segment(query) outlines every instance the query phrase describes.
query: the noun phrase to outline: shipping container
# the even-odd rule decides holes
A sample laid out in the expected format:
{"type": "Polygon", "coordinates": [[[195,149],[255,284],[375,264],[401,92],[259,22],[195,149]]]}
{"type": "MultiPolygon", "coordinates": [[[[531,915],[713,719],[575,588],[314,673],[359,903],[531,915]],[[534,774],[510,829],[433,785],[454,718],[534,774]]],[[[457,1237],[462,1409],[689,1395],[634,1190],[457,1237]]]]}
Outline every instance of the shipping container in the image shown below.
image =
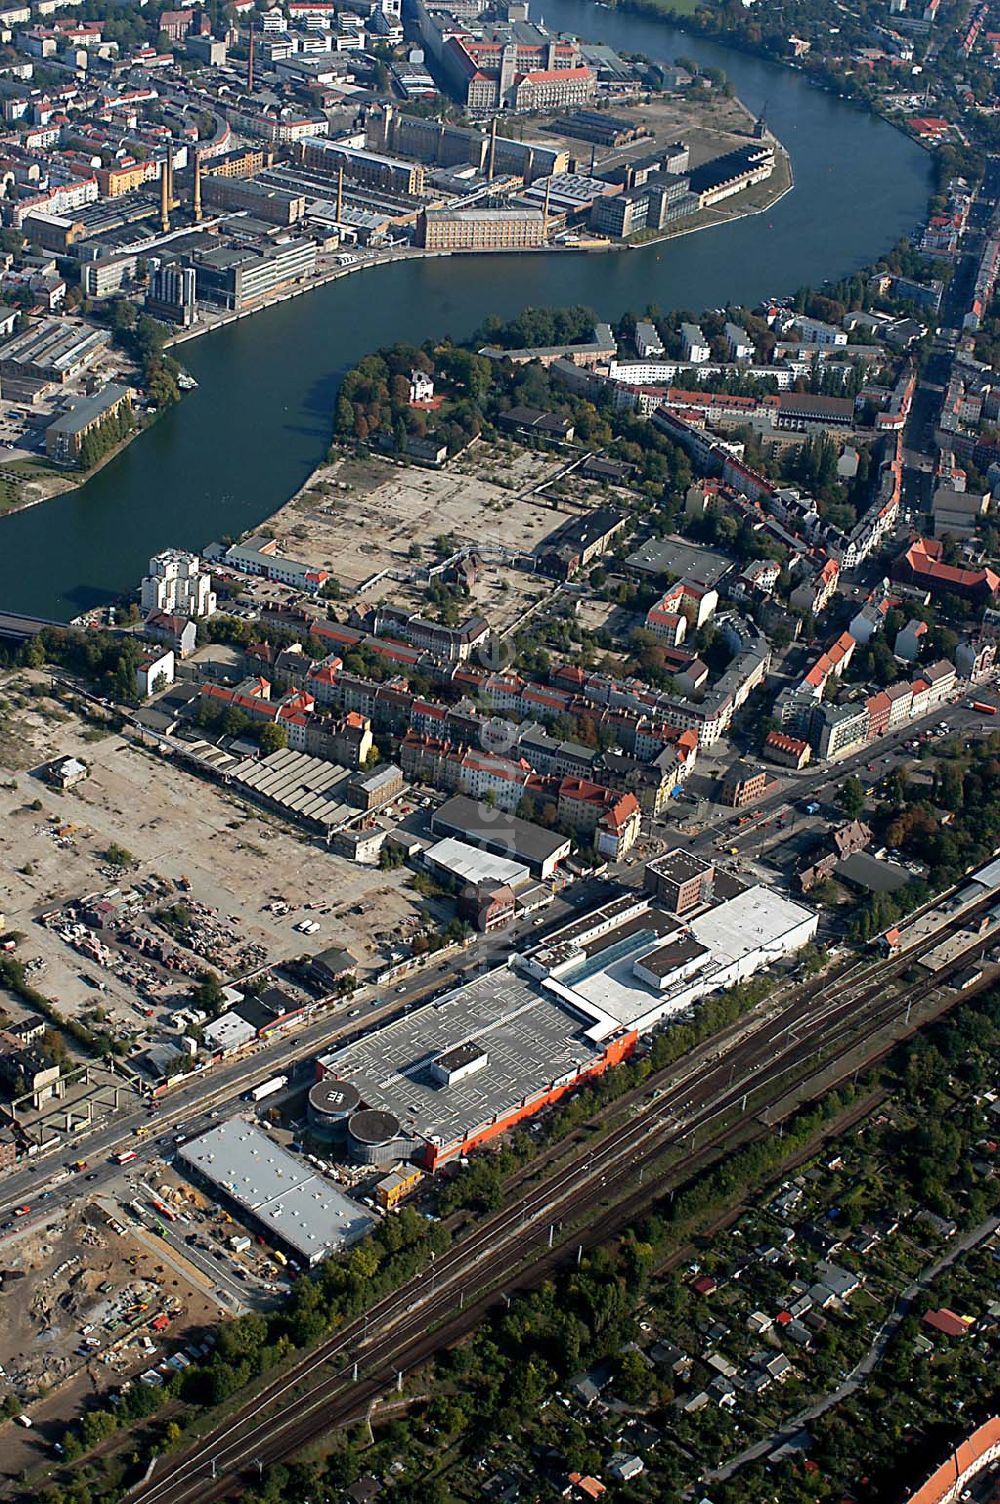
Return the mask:
{"type": "Polygon", "coordinates": [[[279,1075],[269,1079],[250,1090],[246,1095],[246,1099],[254,1102],[258,1102],[278,1092],[289,1083],[287,1075],[279,1075]]]}

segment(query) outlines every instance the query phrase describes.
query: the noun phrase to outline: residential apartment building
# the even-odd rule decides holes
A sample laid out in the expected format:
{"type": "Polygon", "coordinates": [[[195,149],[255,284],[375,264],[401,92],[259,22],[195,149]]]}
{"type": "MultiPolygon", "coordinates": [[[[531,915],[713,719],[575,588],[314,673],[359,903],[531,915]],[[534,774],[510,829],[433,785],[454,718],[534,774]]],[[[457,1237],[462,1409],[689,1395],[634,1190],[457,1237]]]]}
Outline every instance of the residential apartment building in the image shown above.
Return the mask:
{"type": "Polygon", "coordinates": [[[217,608],[217,597],[212,588],[211,575],[203,566],[199,556],[182,550],[170,549],[151,557],[148,575],[142,579],[140,590],[140,604],[144,612],[154,611],[185,617],[206,617],[214,614],[217,608]]]}

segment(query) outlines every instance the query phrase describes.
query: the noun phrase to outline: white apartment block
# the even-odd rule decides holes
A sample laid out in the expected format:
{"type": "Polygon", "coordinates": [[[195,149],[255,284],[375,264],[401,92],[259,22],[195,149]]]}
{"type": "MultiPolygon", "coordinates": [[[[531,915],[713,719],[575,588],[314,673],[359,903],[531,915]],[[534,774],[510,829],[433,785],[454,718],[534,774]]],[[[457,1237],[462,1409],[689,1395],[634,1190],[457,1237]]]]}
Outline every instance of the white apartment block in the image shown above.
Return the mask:
{"type": "Polygon", "coordinates": [[[747,331],[741,326],[737,325],[731,321],[727,321],[725,325],[725,336],[727,341],[730,359],[735,361],[752,360],[755,354],[755,347],[747,331]]]}
{"type": "Polygon", "coordinates": [[[709,360],[711,352],[709,343],[704,333],[700,327],[694,324],[685,322],[681,326],[681,333],[684,356],[687,361],[697,364],[703,363],[709,360]]]}
{"type": "Polygon", "coordinates": [[[140,602],[144,612],[159,611],[167,614],[194,618],[211,616],[217,610],[217,597],[211,586],[211,575],[203,568],[200,556],[176,549],[168,549],[153,557],[150,562],[148,575],[142,579],[140,602]]]}

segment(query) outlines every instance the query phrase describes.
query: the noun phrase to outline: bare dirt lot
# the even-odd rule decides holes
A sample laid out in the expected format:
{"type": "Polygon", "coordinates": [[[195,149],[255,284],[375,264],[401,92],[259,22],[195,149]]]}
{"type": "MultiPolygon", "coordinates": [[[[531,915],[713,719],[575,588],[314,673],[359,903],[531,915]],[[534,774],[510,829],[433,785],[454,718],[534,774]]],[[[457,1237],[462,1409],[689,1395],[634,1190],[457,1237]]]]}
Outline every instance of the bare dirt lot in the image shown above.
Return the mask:
{"type": "MultiPolygon", "coordinates": [[[[258,945],[271,963],[336,945],[348,947],[367,971],[375,962],[375,931],[397,932],[418,912],[403,875],[350,864],[268,815],[256,813],[225,792],[113,733],[91,742],[74,717],[63,723],[30,711],[17,720],[15,758],[23,771],[0,775],[0,907],[7,928],[24,934],[17,956],[31,966],[31,980],[70,1014],[100,1005],[114,1023],[135,1030],[143,1024],[134,989],[73,949],[54,931],[35,922],[40,914],[87,894],[115,892],[119,902],[134,885],[160,878],[177,897],[214,911],[210,927],[226,941],[235,957],[258,945]],[[70,792],[59,793],[25,768],[68,753],[83,759],[90,775],[70,792]],[[113,844],[126,849],[135,863],[126,871],[109,864],[106,853],[113,844]],[[319,929],[306,943],[292,926],[304,917],[306,903],[319,929]],[[290,911],[279,916],[262,908],[274,896],[286,899],[290,911]]],[[[9,698],[32,677],[23,671],[0,682],[0,695],[9,698]]]]}
{"type": "MultiPolygon", "coordinates": [[[[565,457],[534,453],[512,444],[479,444],[441,473],[376,459],[363,461],[341,456],[314,473],[306,487],[272,518],[269,524],[286,552],[332,572],[349,597],[381,571],[392,572],[364,591],[365,602],[386,598],[418,610],[425,604],[426,568],[437,557],[436,540],[448,539],[453,548],[472,547],[528,554],[575,509],[564,501],[534,493],[565,466],[565,457]]],[[[551,590],[551,583],[521,568],[508,567],[492,556],[473,590],[469,609],[483,613],[500,631],[551,590]]]]}
{"type": "Polygon", "coordinates": [[[393,567],[409,575],[421,559],[433,558],[435,538],[452,535],[458,545],[502,543],[511,550],[530,550],[561,520],[551,506],[534,500],[531,491],[561,468],[563,461],[518,450],[522,463],[494,460],[484,446],[478,445],[464,460],[442,472],[397,465],[390,461],[339,458],[317,471],[303,490],[269,521],[287,554],[299,549],[299,556],[334,573],[345,589],[351,592],[377,572],[393,567]]]}
{"type": "Polygon", "coordinates": [[[305,487],[271,518],[268,525],[285,553],[331,571],[349,599],[366,583],[362,599],[369,604],[386,598],[415,610],[426,609],[427,569],[443,547],[483,549],[485,565],[471,592],[468,610],[481,613],[499,633],[522,621],[524,614],[552,591],[551,582],[532,573],[529,556],[566,518],[599,505],[629,500],[580,477],[574,467],[580,450],[534,451],[502,437],[493,442],[480,441],[439,472],[374,458],[337,457],[313,473],[305,487]],[[510,556],[522,555],[522,564],[500,558],[501,548],[510,556]]]}

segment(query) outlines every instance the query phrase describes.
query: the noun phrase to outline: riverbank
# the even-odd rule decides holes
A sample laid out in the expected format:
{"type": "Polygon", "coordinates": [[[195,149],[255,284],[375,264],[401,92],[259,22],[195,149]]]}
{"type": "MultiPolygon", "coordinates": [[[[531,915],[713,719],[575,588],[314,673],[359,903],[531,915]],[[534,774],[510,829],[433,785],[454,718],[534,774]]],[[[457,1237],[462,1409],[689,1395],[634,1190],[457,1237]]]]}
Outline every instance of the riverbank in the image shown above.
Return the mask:
{"type": "Polygon", "coordinates": [[[606,0],[607,8],[613,12],[661,22],[683,33],[799,75],[812,87],[819,88],[898,131],[913,144],[933,157],[939,143],[927,141],[907,130],[905,119],[883,107],[880,100],[855,91],[852,76],[838,76],[828,71],[826,61],[820,58],[820,68],[805,67],[783,53],[772,52],[751,42],[738,31],[727,31],[724,35],[699,22],[700,0],[606,0]]]}
{"type": "Polygon", "coordinates": [[[794,173],[789,155],[781,143],[768,133],[767,139],[775,146],[775,169],[766,183],[756,185],[740,194],[741,205],[738,211],[729,208],[728,203],[699,211],[694,215],[645,238],[641,233],[614,249],[643,249],[713,228],[719,228],[736,220],[762,215],[774,209],[794,188],[794,173]]]}
{"type": "Polygon", "coordinates": [[[164,349],[172,349],[306,295],[332,283],[373,268],[411,261],[457,260],[506,261],[546,256],[572,256],[616,253],[645,248],[703,230],[719,227],[767,212],[793,190],[794,180],[790,159],[780,142],[776,142],[776,167],[768,182],[739,195],[740,205],[706,209],[646,240],[613,241],[592,241],[554,244],[528,249],[499,250],[486,252],[425,250],[413,246],[375,254],[348,266],[337,266],[290,288],[286,288],[250,307],[213,316],[177,333],[165,342],[164,349]],[[756,203],[753,195],[761,189],[771,189],[756,203]]]}
{"type": "Polygon", "coordinates": [[[150,423],[138,425],[105,454],[87,471],[70,471],[54,466],[49,460],[32,458],[22,463],[13,461],[10,470],[0,466],[0,518],[11,516],[38,506],[68,493],[81,489],[149,429],[150,423]],[[37,494],[10,501],[6,500],[10,487],[17,484],[34,487],[37,494]],[[35,474],[25,478],[22,471],[31,466],[35,474]]]}
{"type": "MultiPolygon", "coordinates": [[[[169,337],[166,347],[176,347],[366,269],[411,260],[447,258],[516,258],[612,253],[654,243],[698,230],[728,224],[773,207],[793,186],[789,155],[782,142],[770,131],[766,137],[777,153],[775,171],[767,182],[744,190],[717,207],[702,211],[646,239],[617,242],[590,238],[584,228],[575,238],[534,248],[488,251],[430,251],[409,245],[383,251],[352,248],[350,254],[358,258],[347,266],[339,264],[342,251],[320,255],[318,272],[300,283],[279,290],[247,308],[201,317],[196,324],[169,337]]],[[[656,95],[641,104],[622,104],[621,113],[639,115],[651,133],[641,152],[664,146],[682,134],[690,149],[693,167],[752,140],[757,116],[736,94],[719,94],[703,101],[656,95]]],[[[599,165],[628,157],[631,149],[611,152],[599,165]]],[[[566,137],[556,141],[574,151],[581,150],[581,141],[566,137]]]]}
{"type": "Polygon", "coordinates": [[[557,29],[670,64],[679,52],[725,72],[742,101],[786,145],[794,160],[795,188],[761,218],[749,215],[718,227],[719,233],[673,237],[647,256],[551,255],[491,259],[488,268],[470,257],[393,259],[372,282],[334,280],[300,297],[190,343],[181,359],[200,385],[180,406],[165,410],[143,438],[85,483],[39,507],[0,520],[0,606],[65,621],[122,595],[146,572],[150,555],[170,545],[199,550],[213,539],[246,534],[303,486],[327,451],[340,380],[371,349],[401,341],[418,345],[445,332],[462,341],[490,315],[509,321],[527,306],[587,306],[602,320],[629,308],[700,309],[731,303],[749,306],[784,289],[821,285],[867,265],[912,230],[927,201],[930,180],[929,159],[900,132],[805,82],[801,75],[701,41],[655,21],[597,9],[587,0],[546,0],[546,22],[557,29]]]}

